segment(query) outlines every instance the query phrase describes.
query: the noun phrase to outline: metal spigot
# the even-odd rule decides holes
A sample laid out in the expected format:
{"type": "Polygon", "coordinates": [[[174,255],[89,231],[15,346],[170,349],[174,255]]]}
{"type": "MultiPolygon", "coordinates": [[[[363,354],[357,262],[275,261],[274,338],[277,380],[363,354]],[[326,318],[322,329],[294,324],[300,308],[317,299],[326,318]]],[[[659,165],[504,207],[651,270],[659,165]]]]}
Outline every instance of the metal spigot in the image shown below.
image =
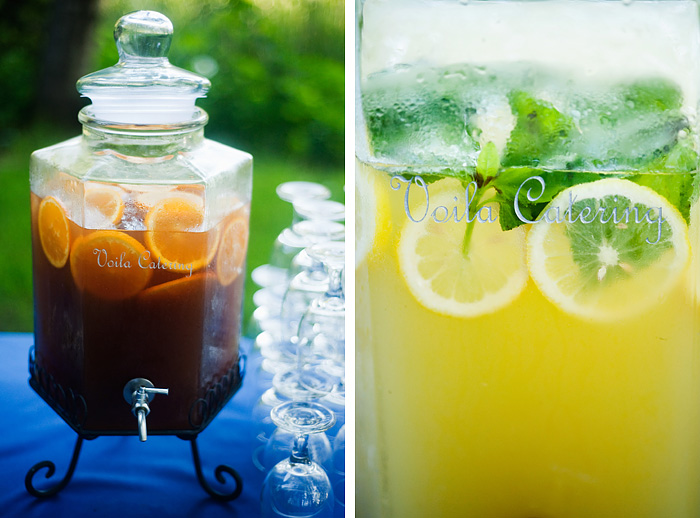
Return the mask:
{"type": "Polygon", "coordinates": [[[147,438],[146,416],[151,412],[148,403],[158,394],[168,395],[170,389],[156,388],[152,382],[143,378],[136,378],[129,381],[125,386],[123,392],[125,400],[132,406],[132,412],[137,418],[138,424],[139,438],[141,442],[145,442],[147,438]]]}

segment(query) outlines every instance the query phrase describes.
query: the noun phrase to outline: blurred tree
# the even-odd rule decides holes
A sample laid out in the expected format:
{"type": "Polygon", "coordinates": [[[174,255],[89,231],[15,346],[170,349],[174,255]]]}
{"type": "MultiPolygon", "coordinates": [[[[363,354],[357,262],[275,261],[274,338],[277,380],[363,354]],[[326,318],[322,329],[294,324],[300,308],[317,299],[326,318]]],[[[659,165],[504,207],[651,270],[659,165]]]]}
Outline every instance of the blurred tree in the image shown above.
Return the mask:
{"type": "Polygon", "coordinates": [[[172,19],[175,31],[170,57],[172,63],[210,77],[213,86],[208,96],[199,103],[210,115],[208,135],[255,153],[269,151],[308,161],[342,164],[344,148],[344,14],[343,0],[133,0],[0,0],[0,94],[0,147],[8,144],[14,134],[37,116],[75,131],[79,130],[76,114],[88,101],[79,97],[75,89],[75,81],[86,73],[113,65],[118,60],[112,34],[115,21],[125,13],[143,8],[159,10],[172,19]]]}
{"type": "MultiPolygon", "coordinates": [[[[344,149],[344,9],[342,0],[200,0],[196,2],[181,0],[148,0],[148,8],[161,11],[173,21],[174,35],[169,57],[173,64],[209,77],[213,81],[208,97],[197,102],[210,114],[207,135],[255,153],[272,151],[309,162],[343,164],[344,149]]],[[[117,18],[126,12],[143,7],[145,0],[101,0],[101,20],[95,39],[96,59],[93,70],[114,64],[117,57],[113,41],[107,36],[117,18]]]]}
{"type": "Polygon", "coordinates": [[[77,95],[75,85],[77,79],[88,72],[88,46],[91,41],[97,14],[98,0],[54,0],[49,17],[49,25],[38,76],[37,109],[39,114],[61,124],[75,123],[78,110],[87,103],[77,95]]]}
{"type": "Polygon", "coordinates": [[[63,125],[76,124],[76,113],[82,103],[75,90],[75,79],[84,73],[86,52],[95,18],[98,0],[0,0],[0,92],[3,101],[0,105],[0,147],[7,145],[15,134],[38,116],[63,125]]]}
{"type": "Polygon", "coordinates": [[[0,105],[0,146],[5,147],[16,131],[16,125],[31,114],[38,78],[38,65],[44,42],[44,34],[47,23],[47,13],[51,0],[29,0],[21,2],[9,0],[0,0],[0,94],[2,98],[0,105]]]}

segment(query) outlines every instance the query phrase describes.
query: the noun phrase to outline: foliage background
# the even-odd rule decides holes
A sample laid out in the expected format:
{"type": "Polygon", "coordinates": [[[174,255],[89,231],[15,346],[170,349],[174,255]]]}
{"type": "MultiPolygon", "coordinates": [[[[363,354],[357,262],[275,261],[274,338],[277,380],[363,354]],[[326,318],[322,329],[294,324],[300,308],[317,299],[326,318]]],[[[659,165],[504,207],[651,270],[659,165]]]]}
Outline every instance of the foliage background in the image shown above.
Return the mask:
{"type": "MultiPolygon", "coordinates": [[[[211,115],[206,136],[250,152],[255,156],[254,188],[248,270],[266,261],[276,234],[291,221],[291,208],[276,198],[274,189],[282,180],[303,179],[324,183],[332,189],[334,199],[343,201],[344,97],[344,6],[341,0],[30,0],[0,0],[0,182],[0,331],[30,331],[32,327],[31,256],[29,241],[29,199],[28,166],[30,151],[61,141],[80,132],[76,113],[87,101],[78,97],[74,84],[81,75],[116,64],[117,54],[112,35],[114,24],[121,15],[141,8],[163,12],[172,20],[175,30],[169,57],[172,63],[209,77],[213,85],[207,97],[197,103],[211,115]]],[[[246,319],[252,311],[251,295],[255,288],[248,278],[246,298],[246,319]]]]}

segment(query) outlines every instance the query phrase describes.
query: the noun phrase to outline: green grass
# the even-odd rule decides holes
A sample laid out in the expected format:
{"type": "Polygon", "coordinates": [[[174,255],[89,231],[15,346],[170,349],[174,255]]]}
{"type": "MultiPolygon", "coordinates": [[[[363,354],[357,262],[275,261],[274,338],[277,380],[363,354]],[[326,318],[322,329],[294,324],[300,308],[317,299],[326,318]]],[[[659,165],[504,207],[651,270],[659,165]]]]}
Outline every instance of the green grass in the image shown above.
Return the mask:
{"type": "MultiPolygon", "coordinates": [[[[36,126],[16,137],[9,149],[0,152],[0,250],[0,331],[31,331],[33,324],[29,198],[29,177],[28,173],[29,157],[32,151],[60,141],[71,136],[46,127],[36,126]]],[[[267,262],[274,241],[279,232],[291,222],[292,214],[291,205],[276,198],[275,189],[280,182],[292,180],[304,180],[321,182],[332,190],[334,200],[343,201],[344,174],[342,168],[303,165],[285,158],[254,151],[254,181],[248,259],[248,272],[244,312],[244,322],[248,322],[253,309],[252,294],[257,287],[250,281],[250,271],[256,267],[267,262]]]]}
{"type": "Polygon", "coordinates": [[[250,271],[260,265],[268,262],[273,243],[279,232],[291,223],[292,217],[291,205],[280,200],[275,193],[276,186],[284,181],[295,180],[315,181],[325,185],[332,191],[332,198],[338,201],[344,201],[344,173],[342,169],[325,169],[317,166],[313,168],[290,163],[278,158],[261,156],[254,158],[254,178],[253,197],[251,210],[250,243],[248,254],[248,272],[244,315],[247,323],[253,309],[252,294],[257,288],[250,279],[250,271]]]}
{"type": "Polygon", "coordinates": [[[33,150],[50,144],[67,136],[63,134],[53,134],[45,128],[37,127],[14,138],[11,146],[0,154],[0,331],[31,331],[33,323],[33,304],[32,293],[29,192],[29,156],[33,150]]]}

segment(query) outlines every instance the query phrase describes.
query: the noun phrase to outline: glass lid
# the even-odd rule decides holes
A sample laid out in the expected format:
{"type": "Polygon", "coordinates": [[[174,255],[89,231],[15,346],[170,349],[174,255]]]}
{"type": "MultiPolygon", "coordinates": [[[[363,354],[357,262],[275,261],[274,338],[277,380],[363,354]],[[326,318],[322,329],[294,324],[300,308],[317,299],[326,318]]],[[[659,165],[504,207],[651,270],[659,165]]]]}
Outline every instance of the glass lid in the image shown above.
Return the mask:
{"type": "Polygon", "coordinates": [[[132,124],[171,124],[191,120],[195,113],[195,99],[205,97],[210,85],[209,79],[172,65],[166,57],[171,44],[173,29],[171,21],[163,14],[153,11],[138,11],[126,15],[119,19],[115,25],[114,36],[119,56],[119,62],[111,67],[84,76],[77,83],[77,88],[81,95],[90,98],[92,114],[96,119],[110,122],[132,124]]]}

